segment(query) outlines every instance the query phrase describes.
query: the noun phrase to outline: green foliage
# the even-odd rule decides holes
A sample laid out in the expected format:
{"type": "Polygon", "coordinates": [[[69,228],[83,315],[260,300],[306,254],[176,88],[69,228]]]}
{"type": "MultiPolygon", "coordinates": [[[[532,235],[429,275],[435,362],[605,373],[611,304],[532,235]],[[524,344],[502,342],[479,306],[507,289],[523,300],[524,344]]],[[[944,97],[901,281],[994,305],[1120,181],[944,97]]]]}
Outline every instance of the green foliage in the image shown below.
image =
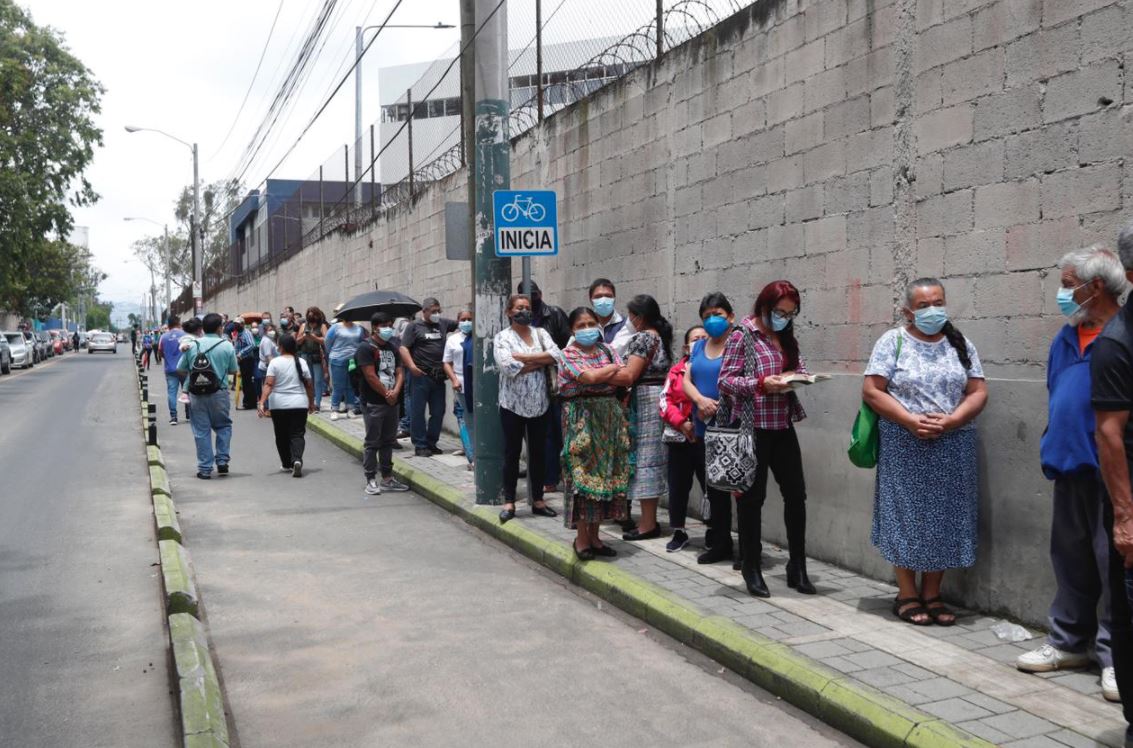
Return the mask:
{"type": "Polygon", "coordinates": [[[69,235],[73,221],[69,207],[89,205],[99,198],[83,175],[93,156],[94,147],[101,144],[101,131],[93,124],[103,90],[86,67],[66,50],[57,31],[36,26],[28,15],[10,0],[0,0],[0,218],[0,307],[27,314],[34,306],[69,299],[79,290],[89,270],[89,260],[77,273],[73,263],[83,261],[85,254],[57,239],[69,235]]]}
{"type": "Polygon", "coordinates": [[[86,330],[92,330],[94,329],[116,331],[110,320],[113,307],[113,303],[108,302],[102,303],[95,303],[88,308],[86,315],[86,330]]]}

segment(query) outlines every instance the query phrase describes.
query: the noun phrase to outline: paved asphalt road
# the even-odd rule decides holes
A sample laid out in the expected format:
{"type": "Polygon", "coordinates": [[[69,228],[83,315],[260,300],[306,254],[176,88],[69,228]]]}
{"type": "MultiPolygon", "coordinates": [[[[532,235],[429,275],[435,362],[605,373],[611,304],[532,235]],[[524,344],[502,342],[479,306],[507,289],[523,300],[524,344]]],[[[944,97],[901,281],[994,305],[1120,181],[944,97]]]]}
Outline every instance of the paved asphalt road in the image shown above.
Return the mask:
{"type": "Polygon", "coordinates": [[[233,737],[242,746],[521,746],[598,745],[829,746],[855,743],[639,622],[621,614],[412,494],[387,494],[365,500],[360,463],[320,438],[308,433],[307,476],[298,480],[280,472],[269,422],[248,411],[236,411],[231,475],[197,480],[192,436],[185,424],[169,428],[167,410],[159,407],[161,440],[185,537],[193,557],[215,654],[229,702],[233,737]]]}
{"type": "Polygon", "coordinates": [[[116,355],[75,353],[0,378],[0,746],[87,746],[144,747],[176,745],[176,724],[170,684],[145,457],[138,426],[136,390],[128,355],[123,348],[116,355]]]}

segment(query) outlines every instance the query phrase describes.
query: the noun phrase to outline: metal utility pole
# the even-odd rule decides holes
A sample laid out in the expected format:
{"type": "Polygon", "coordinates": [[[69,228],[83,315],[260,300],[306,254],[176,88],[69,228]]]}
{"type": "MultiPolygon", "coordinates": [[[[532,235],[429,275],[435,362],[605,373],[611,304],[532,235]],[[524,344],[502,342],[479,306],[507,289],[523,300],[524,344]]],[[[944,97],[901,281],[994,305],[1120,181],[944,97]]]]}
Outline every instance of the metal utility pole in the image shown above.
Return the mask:
{"type": "Polygon", "coordinates": [[[499,422],[488,415],[497,406],[499,378],[492,351],[492,338],[507,324],[505,309],[511,286],[510,260],[495,256],[493,222],[493,191],[510,187],[510,142],[508,118],[510,96],[507,72],[507,5],[496,0],[473,0],[474,15],[469,24],[462,2],[462,40],[466,46],[471,39],[475,93],[473,154],[469,188],[469,202],[474,211],[472,229],[475,235],[475,276],[474,407],[479,417],[475,435],[476,465],[476,504],[500,504],[504,446],[499,422]]]}
{"type": "Polygon", "coordinates": [[[198,145],[194,142],[191,147],[193,158],[193,222],[192,245],[193,279],[192,293],[194,301],[194,313],[200,315],[203,308],[203,260],[202,256],[203,230],[200,220],[199,175],[198,145]]]}
{"type": "Polygon", "coordinates": [[[167,223],[163,226],[164,234],[164,244],[165,266],[164,274],[166,302],[168,314],[172,315],[171,275],[172,261],[172,257],[170,249],[167,223]]]}

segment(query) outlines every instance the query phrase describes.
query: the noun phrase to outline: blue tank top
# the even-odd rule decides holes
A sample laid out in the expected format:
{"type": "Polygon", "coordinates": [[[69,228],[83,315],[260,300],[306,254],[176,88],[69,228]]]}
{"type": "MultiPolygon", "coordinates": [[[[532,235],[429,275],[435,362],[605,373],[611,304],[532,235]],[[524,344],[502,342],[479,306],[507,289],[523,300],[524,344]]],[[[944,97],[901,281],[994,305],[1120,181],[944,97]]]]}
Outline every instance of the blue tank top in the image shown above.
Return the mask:
{"type": "MultiPolygon", "coordinates": [[[[723,360],[723,354],[714,359],[707,356],[706,351],[706,340],[700,340],[695,343],[692,349],[689,366],[692,383],[703,396],[710,399],[719,399],[718,379],[723,360]]],[[[703,437],[706,427],[697,414],[694,418],[694,425],[696,433],[699,437],[703,437]]]]}

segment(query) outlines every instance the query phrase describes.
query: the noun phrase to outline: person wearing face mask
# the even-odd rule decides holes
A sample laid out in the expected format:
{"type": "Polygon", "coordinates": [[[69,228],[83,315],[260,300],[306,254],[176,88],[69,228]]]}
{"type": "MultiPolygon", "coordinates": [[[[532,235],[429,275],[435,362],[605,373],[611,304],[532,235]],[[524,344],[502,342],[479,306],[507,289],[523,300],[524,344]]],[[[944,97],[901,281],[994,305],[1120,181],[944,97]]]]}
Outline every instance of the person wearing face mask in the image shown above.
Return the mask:
{"type": "MultiPolygon", "coordinates": [[[[544,301],[540,288],[534,280],[530,280],[528,286],[520,282],[517,292],[529,295],[532,301],[532,326],[546,330],[560,349],[567,345],[571,335],[569,323],[566,313],[560,308],[544,301]]],[[[548,412],[548,420],[547,437],[544,449],[545,479],[544,493],[558,492],[561,475],[560,462],[560,453],[562,448],[561,405],[557,397],[553,397],[548,412]]]]}
{"type": "Polygon", "coordinates": [[[361,414],[356,393],[353,389],[349,375],[349,364],[364,336],[363,330],[351,320],[340,320],[331,325],[324,339],[324,343],[329,363],[329,370],[331,381],[331,420],[337,420],[341,417],[361,414]]]}
{"type": "Polygon", "coordinates": [[[684,394],[683,383],[689,362],[690,348],[709,337],[702,325],[696,325],[685,331],[683,357],[670,369],[660,395],[659,408],[664,425],[663,440],[668,451],[668,463],[669,516],[672,536],[666,547],[667,552],[681,551],[690,541],[685,529],[688,501],[694,478],[698,480],[703,491],[705,487],[703,461],[698,466],[693,456],[698,439],[695,432],[693,402],[684,394]]]}
{"type": "Polygon", "coordinates": [[[629,426],[615,388],[629,385],[633,381],[620,356],[604,342],[598,314],[587,307],[578,307],[570,313],[569,320],[573,337],[559,357],[559,389],[563,404],[563,437],[564,525],[576,531],[573,549],[578,560],[588,561],[598,557],[614,557],[618,553],[600,540],[599,529],[601,522],[626,520],[627,514],[627,496],[632,471],[629,426]]]}
{"type": "Polygon", "coordinates": [[[422,305],[422,320],[413,320],[406,327],[401,337],[402,342],[401,353],[403,363],[412,376],[410,383],[411,395],[409,404],[411,437],[415,448],[415,456],[428,457],[442,453],[437,444],[441,434],[446,402],[445,382],[447,381],[442,360],[447,337],[457,326],[456,321],[441,316],[441,305],[436,298],[426,298],[422,305]],[[426,408],[429,416],[426,422],[426,408]]]}
{"type": "Polygon", "coordinates": [[[592,282],[589,288],[590,307],[597,313],[604,342],[625,358],[625,352],[635,331],[631,323],[616,310],[616,290],[613,282],[605,278],[599,278],[592,282]]]}
{"type": "Polygon", "coordinates": [[[1127,287],[1124,269],[1116,255],[1105,249],[1095,247],[1067,253],[1059,262],[1061,276],[1056,301],[1067,322],[1053,340],[1047,360],[1048,425],[1040,440],[1040,459],[1044,475],[1054,482],[1050,551],[1057,589],[1049,611],[1049,637],[1043,645],[1016,658],[1017,669],[1033,673],[1089,667],[1092,661],[1087,651],[1092,647],[1102,668],[1102,696],[1111,701],[1120,701],[1110,645],[1109,541],[1104,519],[1108,500],[1100,474],[1091,397],[1090,362],[1095,340],[1105,325],[1120,311],[1119,299],[1127,287]],[[1100,617],[1097,603],[1103,603],[1100,617]]]}
{"type": "MultiPolygon", "coordinates": [[[[692,457],[698,476],[703,474],[705,467],[705,449],[703,439],[707,424],[716,414],[719,398],[718,380],[727,342],[734,325],[734,310],[726,296],[718,292],[711,292],[702,299],[699,310],[701,320],[708,337],[691,348],[690,360],[682,382],[684,392],[694,406],[693,422],[696,439],[693,445],[692,457]]],[[[709,507],[705,551],[697,559],[699,564],[709,564],[733,559],[732,516],[732,498],[729,493],[706,486],[705,493],[709,507]]]]}
{"type": "Polygon", "coordinates": [[[534,514],[550,517],[558,516],[556,511],[546,505],[543,498],[544,478],[544,451],[547,423],[546,413],[550,404],[550,383],[548,379],[550,368],[557,363],[560,352],[547,331],[532,326],[531,300],[526,295],[514,294],[508,300],[506,311],[511,324],[493,338],[493,354],[499,373],[498,405],[501,425],[505,441],[505,450],[502,488],[504,507],[498,517],[503,524],[515,517],[516,490],[519,472],[519,463],[523,442],[527,441],[528,467],[532,494],[529,498],[534,514]]]}
{"type": "Polygon", "coordinates": [[[755,427],[755,447],[758,466],[752,485],[736,498],[742,573],[748,593],[760,597],[771,596],[761,570],[761,510],[766,497],[768,473],[773,474],[782,494],[790,560],[786,569],[788,586],[804,594],[814,594],[815,590],[807,575],[805,549],[806,513],[806,493],[801,454],[794,424],[807,416],[786,379],[789,375],[807,373],[795,335],[794,322],[800,310],[801,296],[792,283],[781,279],[765,286],[756,299],[751,316],[747,317],[730,333],[725,348],[719,376],[720,410],[726,412],[728,422],[738,423],[743,409],[747,408],[755,427]],[[744,367],[749,346],[754,352],[754,372],[749,377],[744,367]]]}
{"type": "Polygon", "coordinates": [[[365,431],[363,458],[363,470],[366,478],[365,495],[379,495],[383,492],[408,492],[409,487],[393,478],[392,452],[396,439],[398,420],[397,402],[404,384],[404,371],[395,340],[392,315],[380,310],[371,316],[371,334],[368,340],[362,342],[354,355],[357,388],[362,402],[365,431]]]}
{"type": "Polygon", "coordinates": [[[470,309],[462,309],[457,316],[458,330],[447,338],[442,360],[444,370],[452,384],[453,392],[453,414],[457,420],[464,453],[471,470],[474,462],[474,448],[472,439],[473,419],[473,411],[470,394],[471,386],[471,377],[466,375],[467,370],[470,374],[473,324],[472,315],[470,309]]]}
{"type": "Polygon", "coordinates": [[[278,355],[278,348],[276,342],[277,332],[269,320],[263,326],[263,336],[258,347],[258,362],[255,374],[256,390],[259,396],[262,396],[267,370],[271,360],[278,355]]]}
{"type": "Polygon", "coordinates": [[[298,327],[297,341],[301,358],[307,362],[313,381],[316,411],[321,411],[321,403],[329,373],[324,344],[328,329],[324,313],[316,306],[307,308],[306,317],[298,327]]]}
{"type": "Polygon", "coordinates": [[[971,567],[976,561],[978,538],[979,476],[975,420],[987,403],[987,387],[976,347],[949,321],[944,287],[936,278],[922,278],[909,283],[905,296],[906,326],[885,332],[875,345],[864,375],[863,400],[878,414],[879,448],[871,541],[886,560],[894,566],[899,591],[892,609],[895,616],[914,625],[954,625],[957,616],[939,599],[945,570],[971,567]]]}
{"type": "Polygon", "coordinates": [[[242,397],[242,410],[254,410],[260,394],[256,388],[255,372],[258,362],[258,342],[253,331],[254,326],[246,327],[242,318],[236,322],[234,346],[239,367],[242,397]]]}

